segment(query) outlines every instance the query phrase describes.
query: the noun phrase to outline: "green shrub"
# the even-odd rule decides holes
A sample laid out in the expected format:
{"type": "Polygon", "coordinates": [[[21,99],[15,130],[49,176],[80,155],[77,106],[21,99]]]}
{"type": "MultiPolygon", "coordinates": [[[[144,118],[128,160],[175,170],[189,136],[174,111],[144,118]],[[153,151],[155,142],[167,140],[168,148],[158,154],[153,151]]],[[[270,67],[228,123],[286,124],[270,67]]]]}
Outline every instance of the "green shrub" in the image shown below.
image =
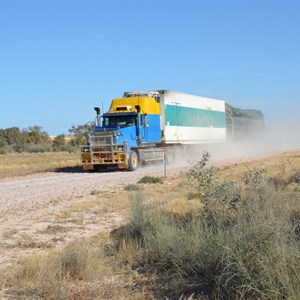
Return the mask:
{"type": "Polygon", "coordinates": [[[127,185],[123,188],[127,191],[137,191],[141,190],[141,187],[136,184],[129,184],[127,185]]]}
{"type": "Polygon", "coordinates": [[[113,233],[120,240],[117,240],[117,245],[125,244],[129,243],[131,241],[135,241],[139,244],[143,244],[144,239],[144,235],[146,231],[147,224],[146,217],[146,212],[145,212],[143,191],[140,190],[131,194],[130,209],[129,221],[128,224],[123,227],[119,230],[113,233]]]}
{"type": "Polygon", "coordinates": [[[215,190],[215,186],[217,182],[216,177],[216,172],[215,168],[211,167],[210,168],[206,168],[210,156],[208,152],[204,152],[200,161],[192,162],[190,162],[191,166],[187,173],[188,182],[188,186],[195,191],[199,193],[204,197],[210,196],[214,191],[215,190]]]}
{"type": "Polygon", "coordinates": [[[23,152],[26,150],[26,152],[33,153],[42,153],[49,152],[53,149],[52,148],[50,144],[29,144],[31,145],[27,145],[26,149],[24,149],[23,148],[23,152]]]}
{"type": "Polygon", "coordinates": [[[15,152],[12,145],[7,145],[5,146],[0,148],[0,153],[2,154],[6,154],[10,153],[15,152]]]}
{"type": "Polygon", "coordinates": [[[254,168],[244,172],[242,179],[241,179],[243,183],[247,186],[247,189],[255,189],[262,183],[267,181],[268,179],[267,173],[265,169],[261,168],[254,168]]]}
{"type": "Polygon", "coordinates": [[[141,178],[138,182],[139,183],[161,183],[161,184],[163,183],[163,179],[159,177],[145,176],[141,178]]]}
{"type": "Polygon", "coordinates": [[[277,205],[279,200],[273,188],[268,185],[262,185],[255,193],[251,192],[244,194],[241,200],[234,215],[234,221],[229,228],[222,226],[217,231],[223,233],[226,239],[222,239],[222,258],[220,261],[215,284],[217,294],[222,296],[222,298],[263,299],[274,299],[293,298],[299,291],[296,284],[297,278],[300,274],[300,269],[296,262],[299,256],[299,252],[296,247],[300,247],[295,238],[291,222],[287,211],[282,209],[281,205],[277,205]]]}
{"type": "Polygon", "coordinates": [[[288,182],[291,183],[300,183],[300,171],[298,170],[294,170],[293,174],[289,176],[291,177],[288,178],[288,182]]]}
{"type": "Polygon", "coordinates": [[[135,255],[140,258],[133,265],[151,265],[155,272],[173,274],[190,281],[203,282],[207,288],[212,290],[212,297],[220,299],[296,299],[300,293],[299,279],[300,275],[300,243],[297,231],[297,218],[291,218],[288,204],[285,206],[274,186],[269,184],[267,173],[261,169],[253,169],[245,172],[241,181],[245,184],[240,186],[231,182],[221,181],[217,178],[213,169],[204,169],[208,157],[205,153],[202,161],[197,163],[193,169],[189,171],[188,179],[192,181],[191,185],[200,193],[201,199],[205,198],[205,205],[203,210],[187,219],[182,220],[176,218],[160,207],[145,207],[142,194],[136,194],[131,209],[131,217],[126,230],[126,244],[133,244],[135,240],[139,246],[136,250],[143,255],[135,255]],[[205,183],[200,183],[203,178],[205,183]]]}

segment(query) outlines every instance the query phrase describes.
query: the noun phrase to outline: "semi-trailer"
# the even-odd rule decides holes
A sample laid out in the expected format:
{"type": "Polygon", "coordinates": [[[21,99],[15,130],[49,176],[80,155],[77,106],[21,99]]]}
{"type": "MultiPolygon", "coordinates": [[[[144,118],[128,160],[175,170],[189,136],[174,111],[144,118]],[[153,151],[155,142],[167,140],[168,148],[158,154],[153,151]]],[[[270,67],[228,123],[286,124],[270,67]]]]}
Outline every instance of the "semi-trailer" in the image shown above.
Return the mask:
{"type": "Polygon", "coordinates": [[[234,108],[223,100],[214,99],[166,90],[150,90],[152,91],[125,92],[122,98],[117,98],[112,100],[109,110],[101,116],[100,108],[95,107],[97,115],[96,125],[90,135],[88,142],[81,147],[81,162],[84,170],[95,170],[113,167],[120,169],[135,170],[142,163],[162,160],[166,157],[169,162],[182,156],[186,149],[195,145],[217,143],[224,143],[230,139],[247,136],[252,132],[263,129],[264,123],[263,114],[258,110],[249,110],[234,108]]]}

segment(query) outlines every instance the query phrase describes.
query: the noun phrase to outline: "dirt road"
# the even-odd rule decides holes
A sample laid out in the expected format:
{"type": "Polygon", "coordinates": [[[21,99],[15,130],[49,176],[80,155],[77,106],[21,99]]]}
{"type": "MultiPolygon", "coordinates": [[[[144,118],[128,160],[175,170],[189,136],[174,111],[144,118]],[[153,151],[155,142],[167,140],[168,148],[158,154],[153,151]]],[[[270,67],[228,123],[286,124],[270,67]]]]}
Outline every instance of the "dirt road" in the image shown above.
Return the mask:
{"type": "MultiPolygon", "coordinates": [[[[163,176],[163,167],[161,166],[142,168],[134,172],[118,171],[95,173],[80,172],[58,173],[51,173],[53,172],[34,174],[22,177],[5,178],[0,180],[0,219],[10,214],[17,214],[42,208],[62,202],[67,202],[73,199],[90,195],[94,191],[100,192],[103,191],[116,190],[123,187],[128,184],[136,183],[142,177],[146,175],[157,176],[163,176]]],[[[176,172],[183,167],[168,167],[167,171],[176,172]]]]}
{"type": "MultiPolygon", "coordinates": [[[[118,190],[123,190],[126,185],[135,183],[144,176],[163,176],[163,165],[141,168],[134,172],[118,171],[98,173],[90,173],[78,171],[65,173],[58,173],[48,172],[19,177],[15,177],[0,179],[0,235],[1,239],[0,248],[0,269],[10,267],[16,258],[35,251],[39,252],[54,247],[62,247],[74,239],[92,235],[98,232],[109,232],[124,221],[124,211],[116,213],[114,207],[94,205],[93,209],[84,207],[88,203],[98,198],[92,194],[118,193],[118,190]],[[73,211],[69,211],[72,205],[81,205],[85,208],[73,211]]],[[[184,169],[186,167],[173,167],[167,167],[168,176],[184,169]]]]}

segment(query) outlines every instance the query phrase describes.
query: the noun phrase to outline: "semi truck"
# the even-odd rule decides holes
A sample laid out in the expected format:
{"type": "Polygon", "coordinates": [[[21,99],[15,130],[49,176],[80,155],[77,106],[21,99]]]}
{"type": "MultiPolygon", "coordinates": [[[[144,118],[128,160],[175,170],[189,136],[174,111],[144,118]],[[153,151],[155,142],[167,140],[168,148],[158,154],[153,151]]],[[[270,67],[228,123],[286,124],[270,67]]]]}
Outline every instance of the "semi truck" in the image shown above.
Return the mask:
{"type": "Polygon", "coordinates": [[[214,99],[166,90],[152,90],[150,91],[124,92],[123,97],[112,100],[109,110],[101,115],[100,108],[95,106],[96,116],[96,124],[86,144],[81,147],[81,158],[83,169],[92,171],[114,167],[119,169],[134,170],[144,163],[154,161],[159,161],[165,159],[169,162],[182,157],[186,149],[194,145],[217,143],[224,143],[230,139],[246,136],[263,128],[264,118],[262,113],[258,110],[245,110],[232,107],[223,100],[214,99]]]}

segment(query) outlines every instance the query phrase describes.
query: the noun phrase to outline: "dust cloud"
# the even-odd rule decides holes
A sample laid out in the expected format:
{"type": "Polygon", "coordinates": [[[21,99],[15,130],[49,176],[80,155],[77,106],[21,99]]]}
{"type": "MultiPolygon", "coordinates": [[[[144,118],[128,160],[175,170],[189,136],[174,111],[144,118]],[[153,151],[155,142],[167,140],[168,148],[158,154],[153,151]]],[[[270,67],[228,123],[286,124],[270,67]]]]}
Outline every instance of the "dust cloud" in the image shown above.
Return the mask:
{"type": "Polygon", "coordinates": [[[186,151],[185,160],[200,160],[204,151],[209,152],[212,161],[220,161],[230,159],[234,159],[259,156],[300,150],[300,121],[298,117],[286,116],[285,118],[269,120],[265,120],[265,126],[264,131],[254,132],[250,135],[243,136],[238,139],[229,141],[225,143],[220,143],[208,145],[200,145],[192,147],[186,151]]]}

